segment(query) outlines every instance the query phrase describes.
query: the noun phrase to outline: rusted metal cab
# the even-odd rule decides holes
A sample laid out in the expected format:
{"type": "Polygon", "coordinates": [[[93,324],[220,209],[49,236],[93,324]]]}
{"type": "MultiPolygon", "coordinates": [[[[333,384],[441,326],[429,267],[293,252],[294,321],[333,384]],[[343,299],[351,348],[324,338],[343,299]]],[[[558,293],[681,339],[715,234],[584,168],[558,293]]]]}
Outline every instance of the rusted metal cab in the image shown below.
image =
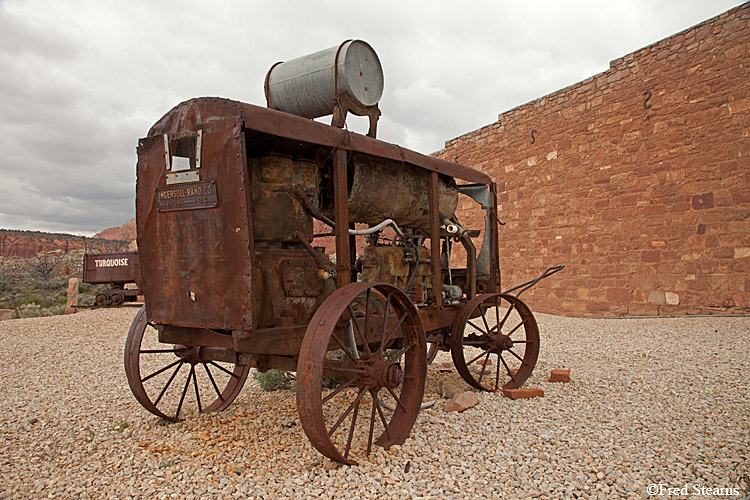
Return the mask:
{"type": "Polygon", "coordinates": [[[85,254],[83,265],[83,282],[91,284],[106,284],[111,287],[99,292],[95,297],[95,305],[100,306],[118,306],[125,302],[136,301],[140,291],[136,288],[124,288],[129,284],[136,284],[140,277],[139,264],[139,257],[137,252],[118,252],[116,253],[85,254]]]}
{"type": "Polygon", "coordinates": [[[194,401],[201,412],[225,409],[239,393],[250,368],[296,371],[297,405],[301,423],[315,448],[332,459],[354,464],[355,449],[400,444],[409,434],[422,404],[427,366],[439,350],[449,350],[459,373],[471,385],[488,390],[520,386],[532,371],[538,351],[538,333],[531,311],[516,297],[500,293],[496,187],[487,175],[458,164],[430,157],[381,141],[290,114],[219,98],[198,98],[180,104],[159,120],[138,144],[136,209],[142,292],[146,303],[131,327],[125,355],[126,371],[133,394],[147,409],[164,418],[178,420],[186,400],[194,401]],[[464,228],[455,213],[460,200],[466,209],[480,211],[481,228],[464,228]],[[335,236],[334,258],[329,258],[317,242],[326,236],[335,236]],[[458,266],[452,253],[452,247],[463,248],[465,262],[458,266]],[[314,218],[330,226],[330,231],[314,234],[314,218]]]}

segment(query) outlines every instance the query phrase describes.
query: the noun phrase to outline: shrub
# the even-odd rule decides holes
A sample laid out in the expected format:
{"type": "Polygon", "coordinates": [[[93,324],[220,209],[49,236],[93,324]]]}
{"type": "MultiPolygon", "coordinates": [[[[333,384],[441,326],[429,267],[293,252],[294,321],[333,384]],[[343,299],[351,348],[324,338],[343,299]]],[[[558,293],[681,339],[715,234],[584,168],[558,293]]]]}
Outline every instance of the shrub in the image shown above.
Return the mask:
{"type": "Polygon", "coordinates": [[[50,252],[44,252],[38,254],[30,263],[32,272],[37,275],[39,279],[43,282],[49,281],[54,275],[62,260],[61,256],[50,252]]]}
{"type": "Polygon", "coordinates": [[[253,377],[260,385],[262,390],[269,392],[280,390],[293,390],[294,388],[295,377],[292,373],[280,370],[273,369],[263,372],[253,371],[253,377]]]}
{"type": "Polygon", "coordinates": [[[45,313],[42,315],[63,315],[66,307],[67,300],[63,304],[59,304],[53,305],[48,308],[44,309],[43,313],[45,313]]]}
{"type": "Polygon", "coordinates": [[[32,305],[36,305],[42,308],[49,306],[49,301],[41,295],[37,293],[34,293],[22,298],[17,301],[17,306],[32,305]]]}
{"type": "Polygon", "coordinates": [[[55,277],[45,281],[39,282],[39,289],[44,290],[56,291],[61,289],[67,291],[68,279],[67,277],[55,277]]]}
{"type": "Polygon", "coordinates": [[[40,305],[33,303],[29,303],[18,306],[18,318],[28,318],[42,316],[42,308],[40,305]]]}

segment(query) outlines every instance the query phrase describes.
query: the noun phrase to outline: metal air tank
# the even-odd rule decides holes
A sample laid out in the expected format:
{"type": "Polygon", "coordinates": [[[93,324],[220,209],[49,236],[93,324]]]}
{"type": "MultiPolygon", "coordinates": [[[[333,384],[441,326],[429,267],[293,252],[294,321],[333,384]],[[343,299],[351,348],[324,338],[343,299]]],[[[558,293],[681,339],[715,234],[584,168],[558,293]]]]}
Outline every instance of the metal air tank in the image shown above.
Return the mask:
{"type": "Polygon", "coordinates": [[[315,118],[332,114],[334,107],[334,99],[344,92],[358,105],[364,107],[376,106],[382,95],[384,84],[383,71],[377,55],[370,45],[361,40],[348,40],[337,46],[284,62],[276,63],[266,75],[265,91],[268,107],[307,118],[315,118]]]}

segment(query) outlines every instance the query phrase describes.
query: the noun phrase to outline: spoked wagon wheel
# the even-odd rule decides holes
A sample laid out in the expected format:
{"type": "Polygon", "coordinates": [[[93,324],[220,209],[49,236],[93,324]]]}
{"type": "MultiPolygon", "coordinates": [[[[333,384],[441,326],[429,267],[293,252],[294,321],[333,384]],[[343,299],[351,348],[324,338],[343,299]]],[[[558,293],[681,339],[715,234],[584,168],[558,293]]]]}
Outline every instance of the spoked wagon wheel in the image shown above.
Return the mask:
{"type": "Polygon", "coordinates": [[[495,293],[480,295],[466,303],[460,311],[452,330],[451,339],[451,352],[454,363],[458,372],[467,383],[476,388],[493,392],[502,388],[511,389],[520,387],[532,373],[538,357],[539,349],[539,334],[535,319],[527,305],[515,296],[495,293]]]}
{"type": "Polygon", "coordinates": [[[240,392],[249,372],[249,366],[242,366],[220,361],[202,359],[202,348],[180,345],[169,345],[158,342],[158,331],[147,321],[145,306],[139,310],[128,333],[124,356],[126,374],[131,390],[138,401],[153,414],[170,421],[178,421],[187,399],[196,405],[199,412],[205,413],[223,410],[231,404],[240,392]]]}
{"type": "Polygon", "coordinates": [[[297,407],[303,429],[315,448],[330,459],[347,464],[356,464],[349,454],[370,453],[373,443],[386,449],[404,442],[416,421],[424,391],[427,370],[425,333],[418,312],[407,296],[396,287],[382,283],[353,283],[339,289],[326,299],[311,320],[301,346],[297,372],[297,407]]]}

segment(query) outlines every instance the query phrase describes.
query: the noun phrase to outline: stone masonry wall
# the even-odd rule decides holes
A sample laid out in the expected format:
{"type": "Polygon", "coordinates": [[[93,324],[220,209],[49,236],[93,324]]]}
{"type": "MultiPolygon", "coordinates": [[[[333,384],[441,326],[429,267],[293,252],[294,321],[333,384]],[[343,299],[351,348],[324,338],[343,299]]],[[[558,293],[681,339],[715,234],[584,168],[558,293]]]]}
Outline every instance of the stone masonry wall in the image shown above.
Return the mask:
{"type": "MultiPolygon", "coordinates": [[[[563,263],[567,268],[523,295],[533,310],[573,316],[659,315],[706,313],[750,313],[750,4],[746,4],[612,62],[608,71],[499,115],[497,122],[452,140],[436,156],[466,164],[489,174],[498,185],[500,215],[507,224],[501,228],[501,261],[504,288],[528,280],[549,266],[563,263]]],[[[465,227],[481,228],[481,220],[464,220],[465,227]]]]}

